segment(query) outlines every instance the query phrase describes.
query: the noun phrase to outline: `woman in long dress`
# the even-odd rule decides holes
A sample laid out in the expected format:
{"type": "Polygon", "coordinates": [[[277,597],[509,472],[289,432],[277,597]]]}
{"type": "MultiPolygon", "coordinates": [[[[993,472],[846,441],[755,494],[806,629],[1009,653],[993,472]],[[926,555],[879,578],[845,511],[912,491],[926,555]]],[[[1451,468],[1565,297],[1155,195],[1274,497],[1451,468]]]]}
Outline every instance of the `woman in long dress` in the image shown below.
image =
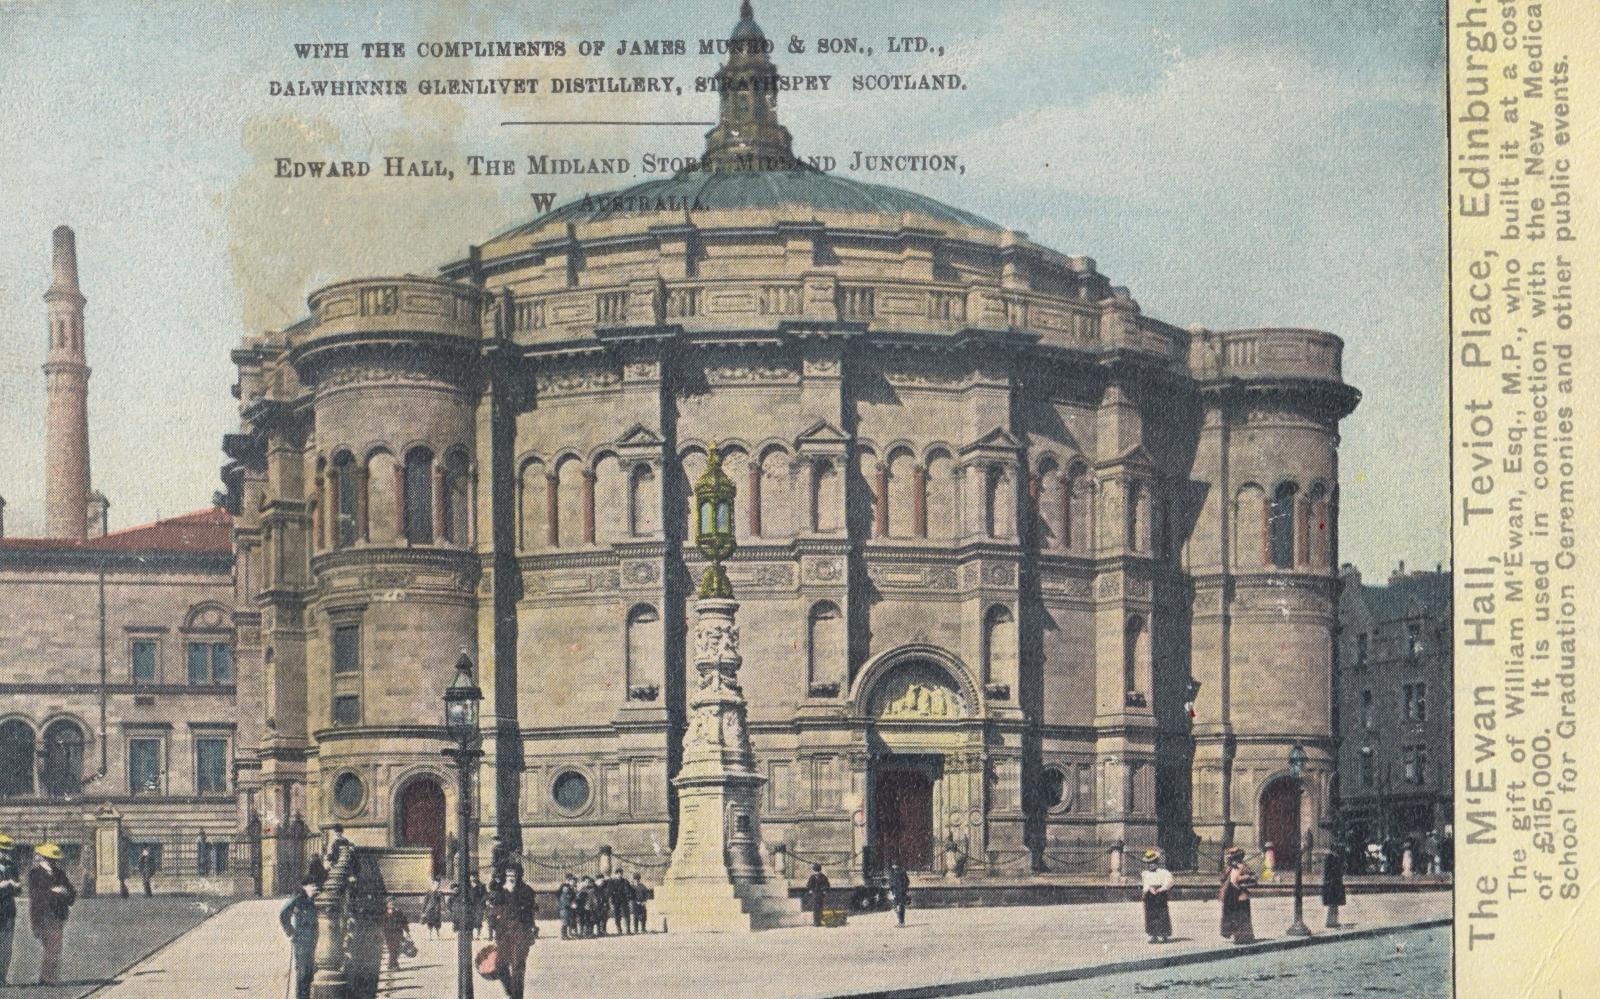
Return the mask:
{"type": "Polygon", "coordinates": [[[1220,895],[1222,906],[1221,935],[1237,944],[1254,942],[1249,890],[1255,883],[1254,873],[1245,862],[1243,848],[1233,847],[1226,853],[1227,869],[1222,881],[1220,895]]]}
{"type": "Polygon", "coordinates": [[[1171,938],[1172,932],[1168,901],[1173,879],[1171,872],[1160,864],[1160,853],[1152,848],[1144,852],[1145,869],[1141,874],[1144,927],[1150,943],[1166,942],[1171,938]]]}

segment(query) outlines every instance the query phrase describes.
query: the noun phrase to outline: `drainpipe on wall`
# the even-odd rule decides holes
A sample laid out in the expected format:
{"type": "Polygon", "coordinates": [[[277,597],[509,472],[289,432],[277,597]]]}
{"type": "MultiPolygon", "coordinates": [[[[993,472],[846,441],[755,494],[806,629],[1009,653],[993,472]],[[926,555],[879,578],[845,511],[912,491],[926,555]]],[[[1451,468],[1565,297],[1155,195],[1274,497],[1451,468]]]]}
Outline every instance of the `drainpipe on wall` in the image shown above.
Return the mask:
{"type": "Polygon", "coordinates": [[[98,573],[99,659],[100,674],[99,691],[99,727],[100,761],[98,776],[103,779],[107,775],[108,767],[107,732],[108,669],[107,648],[106,580],[103,566],[98,573]]]}

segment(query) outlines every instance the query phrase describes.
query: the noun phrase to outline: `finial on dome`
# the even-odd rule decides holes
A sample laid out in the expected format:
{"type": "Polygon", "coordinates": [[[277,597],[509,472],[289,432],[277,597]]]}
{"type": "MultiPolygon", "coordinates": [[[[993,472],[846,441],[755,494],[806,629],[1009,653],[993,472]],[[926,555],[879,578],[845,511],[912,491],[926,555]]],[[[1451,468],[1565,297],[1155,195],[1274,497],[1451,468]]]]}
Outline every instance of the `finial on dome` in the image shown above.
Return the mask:
{"type": "Polygon", "coordinates": [[[739,20],[729,38],[727,62],[719,69],[716,80],[721,103],[718,124],[707,136],[706,150],[702,159],[703,169],[726,172],[797,169],[790,133],[776,120],[777,72],[767,55],[773,48],[755,22],[750,0],[741,0],[739,20]]]}

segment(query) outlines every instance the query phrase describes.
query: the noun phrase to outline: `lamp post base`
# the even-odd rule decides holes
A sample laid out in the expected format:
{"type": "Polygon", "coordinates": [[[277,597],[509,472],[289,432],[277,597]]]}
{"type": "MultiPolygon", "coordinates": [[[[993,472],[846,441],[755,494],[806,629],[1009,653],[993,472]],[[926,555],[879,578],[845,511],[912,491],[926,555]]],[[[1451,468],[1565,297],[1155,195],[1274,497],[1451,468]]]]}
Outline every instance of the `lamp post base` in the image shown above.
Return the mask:
{"type": "Polygon", "coordinates": [[[1308,937],[1312,935],[1312,931],[1308,928],[1302,920],[1297,920],[1285,931],[1287,936],[1302,937],[1308,937]]]}

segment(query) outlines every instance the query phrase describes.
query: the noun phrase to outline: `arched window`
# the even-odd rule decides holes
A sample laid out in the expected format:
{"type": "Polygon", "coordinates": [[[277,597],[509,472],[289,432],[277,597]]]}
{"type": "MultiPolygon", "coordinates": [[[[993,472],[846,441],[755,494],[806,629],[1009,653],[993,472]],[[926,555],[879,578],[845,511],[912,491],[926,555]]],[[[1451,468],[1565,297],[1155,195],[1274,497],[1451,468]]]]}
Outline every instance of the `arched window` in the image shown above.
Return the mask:
{"type": "Polygon", "coordinates": [[[954,540],[959,534],[956,467],[949,454],[941,450],[928,453],[926,486],[927,498],[926,524],[928,537],[937,540],[954,540]]]}
{"type": "Polygon", "coordinates": [[[697,535],[696,511],[693,493],[693,484],[705,471],[707,463],[705,452],[698,450],[691,450],[683,454],[680,459],[680,467],[683,475],[678,484],[679,493],[674,498],[675,502],[683,502],[682,510],[686,524],[685,542],[692,546],[697,535]]]}
{"type": "Polygon", "coordinates": [[[12,719],[0,725],[0,797],[30,796],[34,790],[34,736],[32,728],[25,722],[19,719],[12,719]]]}
{"type": "Polygon", "coordinates": [[[1043,551],[1064,548],[1065,520],[1068,506],[1064,490],[1065,482],[1054,459],[1046,456],[1039,464],[1036,481],[1037,485],[1033,508],[1038,547],[1043,551]]]}
{"type": "Polygon", "coordinates": [[[910,538],[916,535],[917,508],[924,500],[916,494],[922,489],[922,483],[916,472],[916,459],[909,450],[898,449],[890,454],[886,475],[888,504],[887,517],[887,536],[898,538],[910,538]]]}
{"type": "Polygon", "coordinates": [[[1148,636],[1145,621],[1141,615],[1129,615],[1125,626],[1124,643],[1124,683],[1126,694],[1126,703],[1130,706],[1141,706],[1145,703],[1148,651],[1148,636]]]}
{"type": "Polygon", "coordinates": [[[987,612],[985,622],[983,659],[984,665],[984,682],[1005,682],[1014,674],[1017,661],[1017,632],[1015,619],[1010,609],[1002,605],[995,605],[987,612]]]}
{"type": "Polygon", "coordinates": [[[807,665],[808,691],[816,695],[830,696],[838,693],[838,687],[846,673],[847,647],[844,621],[838,605],[825,600],[813,604],[808,616],[807,647],[807,665]],[[827,688],[830,684],[833,688],[830,694],[827,688]]]}
{"type": "Polygon", "coordinates": [[[367,539],[376,543],[392,544],[404,535],[404,525],[401,519],[403,483],[403,469],[392,454],[384,449],[372,453],[367,460],[367,514],[366,519],[367,539]]]}
{"type": "Polygon", "coordinates": [[[656,534],[660,528],[660,501],[657,476],[652,466],[640,461],[634,467],[630,475],[628,508],[630,533],[634,536],[648,536],[656,534]]]}
{"type": "Polygon", "coordinates": [[[655,608],[648,604],[638,604],[630,610],[626,624],[624,657],[625,665],[625,696],[629,699],[655,699],[653,690],[647,698],[645,688],[659,689],[662,679],[662,629],[660,617],[655,608]]]}
{"type": "Polygon", "coordinates": [[[577,457],[567,457],[560,460],[557,466],[555,514],[556,531],[553,545],[564,549],[575,547],[587,540],[586,526],[592,526],[593,522],[588,503],[593,487],[591,474],[577,457]]]}
{"type": "Polygon", "coordinates": [[[1269,517],[1270,561],[1272,566],[1279,568],[1293,568],[1295,563],[1295,528],[1298,486],[1293,481],[1283,481],[1274,490],[1269,517]]]}
{"type": "Polygon", "coordinates": [[[817,533],[835,533],[842,529],[843,493],[840,474],[832,459],[820,459],[813,464],[811,508],[812,516],[812,530],[817,533]]]}
{"type": "Polygon", "coordinates": [[[433,455],[428,449],[419,447],[407,452],[404,469],[403,503],[405,536],[411,544],[431,544],[433,540],[433,506],[432,501],[433,455]]]}
{"type": "Polygon", "coordinates": [[[58,719],[45,728],[43,735],[43,758],[40,776],[41,790],[46,796],[67,797],[81,793],[85,740],[82,730],[75,722],[65,719],[58,719]]]}
{"type": "Polygon", "coordinates": [[[444,487],[442,491],[444,540],[462,546],[469,541],[470,495],[470,466],[465,454],[458,450],[447,454],[444,469],[444,487]]]}
{"type": "Polygon", "coordinates": [[[1015,524],[1015,492],[1010,475],[1006,469],[998,466],[990,469],[986,478],[985,532],[989,537],[1006,538],[1013,536],[1015,524]]]}
{"type": "Polygon", "coordinates": [[[334,455],[331,466],[330,480],[331,500],[335,516],[334,545],[337,549],[351,546],[356,541],[356,490],[353,457],[347,450],[334,455]]]}
{"type": "Polygon", "coordinates": [[[760,465],[759,516],[762,537],[785,538],[796,534],[792,483],[791,460],[787,451],[774,447],[763,454],[760,465]]]}
{"type": "Polygon", "coordinates": [[[541,460],[533,459],[523,464],[519,478],[520,506],[519,510],[521,549],[527,551],[547,548],[548,528],[548,492],[546,466],[541,460]]]}

